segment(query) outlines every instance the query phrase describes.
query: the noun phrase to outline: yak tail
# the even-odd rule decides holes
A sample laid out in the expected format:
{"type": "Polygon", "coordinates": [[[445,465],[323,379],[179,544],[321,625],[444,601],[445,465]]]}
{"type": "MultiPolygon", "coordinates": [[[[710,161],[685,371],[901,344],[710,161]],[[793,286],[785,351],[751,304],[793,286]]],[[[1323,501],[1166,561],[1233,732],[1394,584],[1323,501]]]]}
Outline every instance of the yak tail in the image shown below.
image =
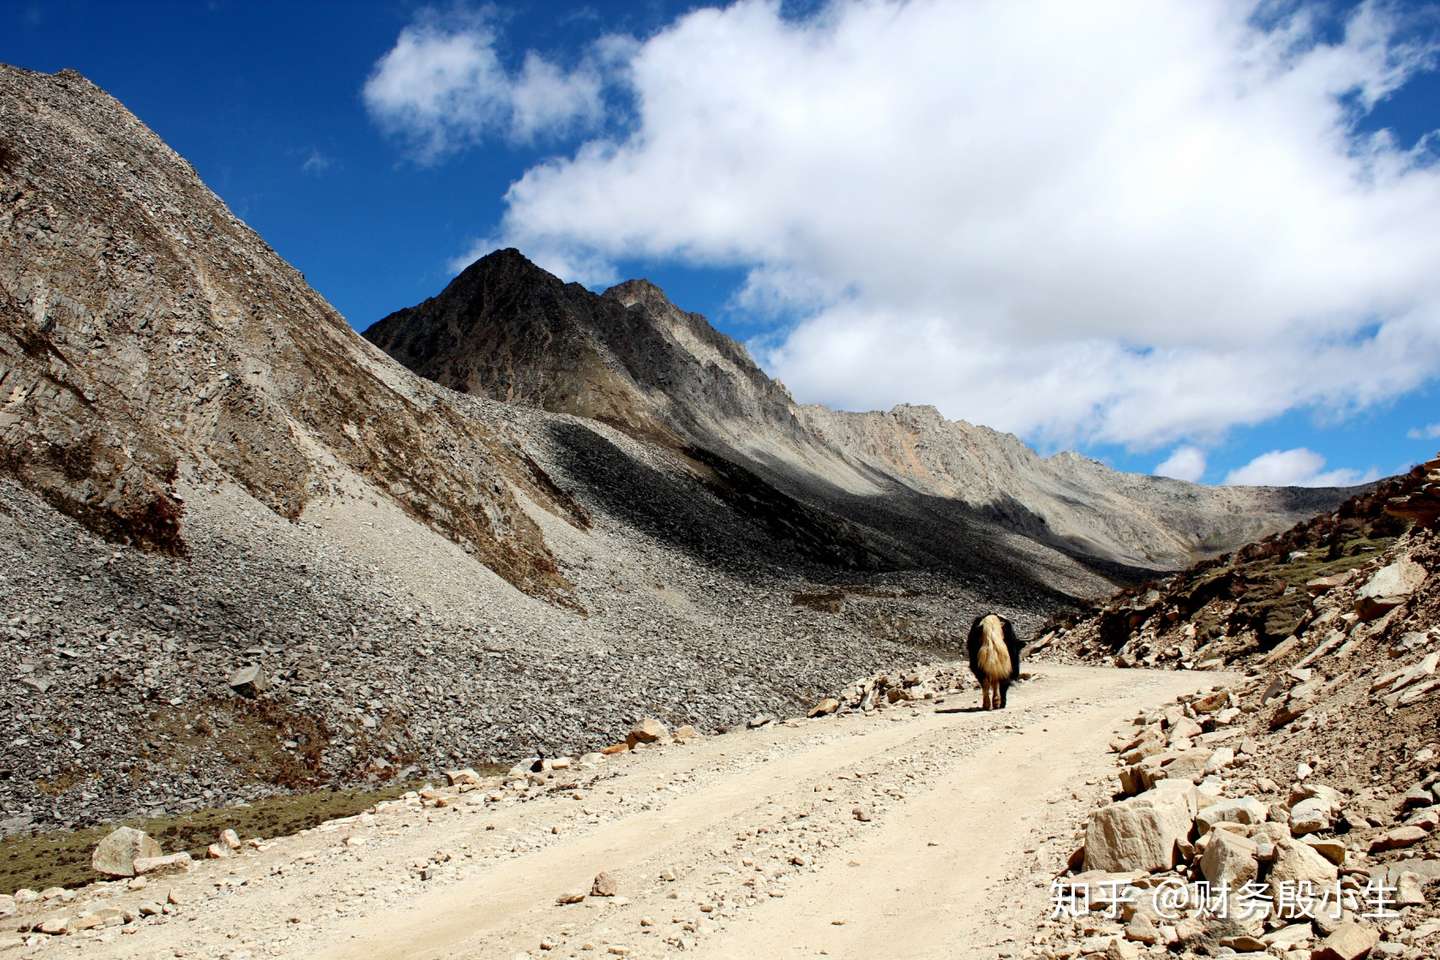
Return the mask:
{"type": "Polygon", "coordinates": [[[1013,668],[1011,656],[1006,643],[1002,623],[997,617],[989,616],[981,623],[982,637],[977,659],[982,674],[987,678],[994,680],[1007,680],[1011,678],[1013,668]]]}

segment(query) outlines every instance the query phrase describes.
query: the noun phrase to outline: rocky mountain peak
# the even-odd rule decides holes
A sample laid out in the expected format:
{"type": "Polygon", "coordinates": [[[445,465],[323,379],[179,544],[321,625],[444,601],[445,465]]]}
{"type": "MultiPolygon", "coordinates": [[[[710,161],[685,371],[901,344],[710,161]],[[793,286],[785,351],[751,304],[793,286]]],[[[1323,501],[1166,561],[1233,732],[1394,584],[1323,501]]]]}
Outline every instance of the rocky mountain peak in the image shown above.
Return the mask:
{"type": "Polygon", "coordinates": [[[624,306],[629,307],[639,304],[655,309],[671,309],[678,310],[662,289],[651,281],[642,277],[623,281],[605,290],[602,296],[615,300],[624,306]]]}

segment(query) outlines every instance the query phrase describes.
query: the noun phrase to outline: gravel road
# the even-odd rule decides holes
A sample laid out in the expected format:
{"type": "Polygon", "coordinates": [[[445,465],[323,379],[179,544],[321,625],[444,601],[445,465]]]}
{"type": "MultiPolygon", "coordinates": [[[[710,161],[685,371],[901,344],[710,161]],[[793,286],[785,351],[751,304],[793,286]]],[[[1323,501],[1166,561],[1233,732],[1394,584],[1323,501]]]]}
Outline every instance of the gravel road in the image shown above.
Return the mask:
{"type": "Polygon", "coordinates": [[[1106,743],[1139,711],[1229,679],[1220,674],[1129,671],[1044,664],[1014,692],[1007,712],[979,713],[973,690],[876,714],[797,721],[638,752],[556,775],[526,791],[489,786],[463,793],[443,788],[441,808],[411,801],[290,837],[131,890],[123,883],[94,885],[53,915],[176,901],[175,914],[53,940],[38,953],[59,955],[79,946],[86,957],[375,958],[656,957],[682,951],[704,957],[1018,957],[1048,907],[1048,883],[1075,845],[1078,826],[1114,773],[1106,743]],[[563,905],[556,900],[587,893],[601,870],[613,878],[617,895],[563,905]]]}

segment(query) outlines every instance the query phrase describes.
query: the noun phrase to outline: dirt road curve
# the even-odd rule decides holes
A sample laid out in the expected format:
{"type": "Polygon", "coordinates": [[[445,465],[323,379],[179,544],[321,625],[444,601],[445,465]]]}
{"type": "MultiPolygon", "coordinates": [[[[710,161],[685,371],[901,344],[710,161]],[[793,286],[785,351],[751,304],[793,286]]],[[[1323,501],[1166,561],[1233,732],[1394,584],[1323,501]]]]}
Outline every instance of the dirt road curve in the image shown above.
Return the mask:
{"type": "Polygon", "coordinates": [[[1036,680],[1014,689],[1007,712],[976,713],[976,690],[873,715],[806,721],[640,752],[571,778],[578,785],[525,800],[487,798],[488,790],[466,793],[446,808],[406,807],[309,832],[94,904],[122,907],[176,893],[180,915],[104,931],[103,939],[64,937],[90,957],[501,958],[699,955],[704,958],[934,958],[1019,956],[1048,903],[1049,871],[1071,851],[1079,818],[1096,802],[1114,765],[1106,744],[1140,710],[1229,678],[1214,674],[1155,673],[1041,665],[1036,680]],[[561,895],[586,892],[601,869],[616,879],[619,896],[560,906],[561,895]]]}

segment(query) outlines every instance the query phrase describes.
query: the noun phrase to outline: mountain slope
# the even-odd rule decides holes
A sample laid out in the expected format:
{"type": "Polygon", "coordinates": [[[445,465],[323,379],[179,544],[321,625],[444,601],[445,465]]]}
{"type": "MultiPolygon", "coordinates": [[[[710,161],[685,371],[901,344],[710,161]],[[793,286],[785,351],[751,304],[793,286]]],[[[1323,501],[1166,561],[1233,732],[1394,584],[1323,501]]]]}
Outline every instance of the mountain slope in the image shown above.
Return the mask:
{"type": "Polygon", "coordinates": [[[113,100],[76,73],[45,77],[6,67],[0,74],[0,113],[10,158],[0,173],[0,390],[0,468],[107,538],[175,553],[186,552],[185,509],[175,486],[183,470],[200,482],[234,482],[282,517],[297,518],[312,499],[356,480],[467,549],[527,592],[556,598],[569,591],[534,523],[519,509],[508,484],[521,486],[538,502],[556,506],[504,444],[474,420],[458,416],[440,390],[381,366],[340,316],[200,183],[191,167],[113,100]]]}
{"type": "Polygon", "coordinates": [[[802,502],[865,523],[881,535],[898,541],[910,558],[935,551],[936,539],[921,528],[937,517],[961,525],[992,524],[1081,558],[1145,568],[1172,568],[1254,539],[1332,506],[1347,494],[1333,489],[1211,488],[1160,478],[1122,474],[1070,453],[1042,459],[1012,435],[942,418],[933,407],[900,406],[887,413],[847,413],[798,404],[754,363],[742,346],[715,330],[702,316],[678,309],[649,281],[629,280],[599,295],[555,278],[509,248],[490,254],[468,267],[436,297],[386,317],[365,331],[365,336],[407,367],[452,389],[599,419],[670,446],[699,445],[744,465],[802,502]]]}

